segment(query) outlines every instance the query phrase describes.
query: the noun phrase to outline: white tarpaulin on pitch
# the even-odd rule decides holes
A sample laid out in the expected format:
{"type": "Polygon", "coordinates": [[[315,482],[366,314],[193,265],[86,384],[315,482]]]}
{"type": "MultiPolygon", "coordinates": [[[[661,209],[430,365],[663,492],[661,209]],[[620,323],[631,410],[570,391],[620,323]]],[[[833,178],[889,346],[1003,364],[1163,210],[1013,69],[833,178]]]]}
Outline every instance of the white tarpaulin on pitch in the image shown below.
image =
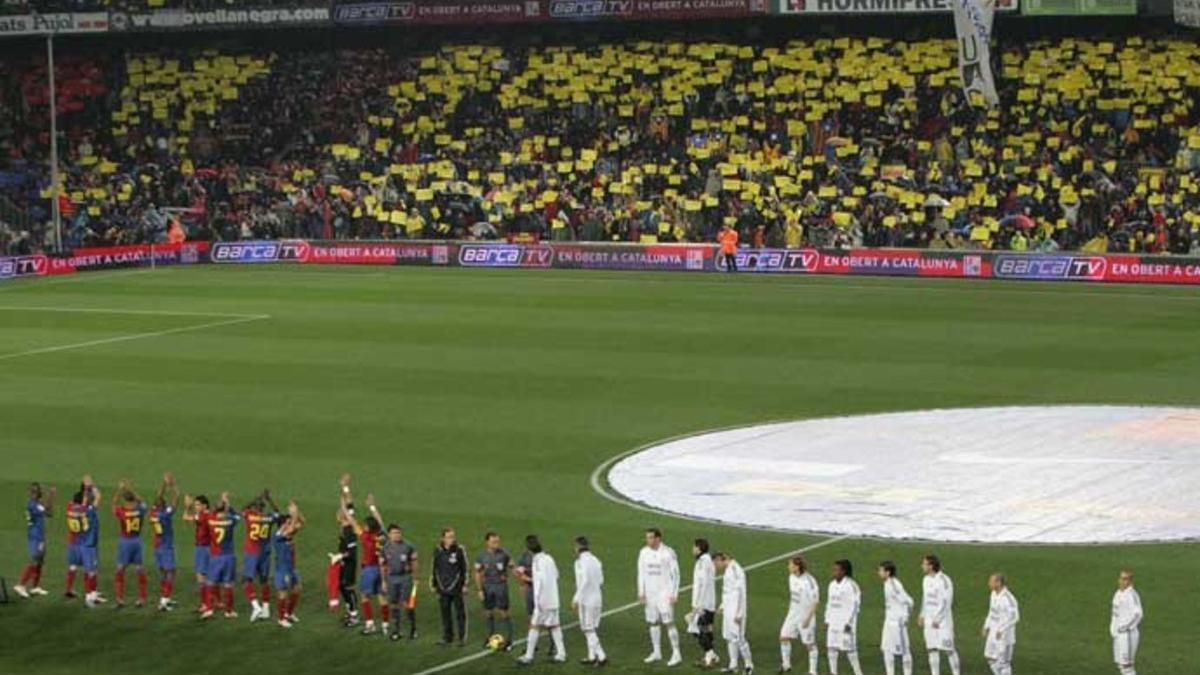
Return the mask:
{"type": "Polygon", "coordinates": [[[980,94],[990,107],[999,105],[999,98],[995,87],[990,58],[990,43],[995,11],[994,0],[953,0],[953,9],[958,45],[959,68],[964,91],[969,98],[973,92],[980,94]]]}
{"type": "Polygon", "coordinates": [[[1200,28],[1200,0],[1174,0],[1174,16],[1176,23],[1194,28],[1200,28]]]}
{"type": "Polygon", "coordinates": [[[960,542],[1013,543],[1079,543],[1177,540],[1200,537],[1200,410],[1181,408],[1084,406],[1052,406],[941,410],[826,419],[766,425],[704,434],[655,446],[618,462],[608,474],[609,484],[625,497],[665,511],[727,523],[784,530],[960,542]]]}

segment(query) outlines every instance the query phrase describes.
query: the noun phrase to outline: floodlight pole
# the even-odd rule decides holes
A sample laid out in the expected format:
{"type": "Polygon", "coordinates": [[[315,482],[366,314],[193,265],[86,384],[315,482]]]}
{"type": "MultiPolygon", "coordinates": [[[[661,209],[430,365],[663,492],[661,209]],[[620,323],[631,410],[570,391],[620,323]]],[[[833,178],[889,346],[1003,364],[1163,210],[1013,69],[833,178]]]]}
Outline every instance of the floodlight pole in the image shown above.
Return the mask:
{"type": "Polygon", "coordinates": [[[62,223],[60,205],[59,164],[57,134],[57,106],[53,33],[49,33],[46,38],[48,71],[50,130],[50,154],[51,208],[54,232],[54,248],[56,252],[61,252],[63,243],[62,236],[62,223]]]}

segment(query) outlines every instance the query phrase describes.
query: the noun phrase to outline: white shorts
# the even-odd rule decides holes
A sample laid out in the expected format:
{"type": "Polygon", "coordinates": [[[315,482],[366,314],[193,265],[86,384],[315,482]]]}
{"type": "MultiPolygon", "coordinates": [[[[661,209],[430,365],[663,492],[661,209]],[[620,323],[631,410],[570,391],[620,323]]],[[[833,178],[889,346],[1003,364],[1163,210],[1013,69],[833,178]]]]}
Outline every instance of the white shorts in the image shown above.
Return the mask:
{"type": "Polygon", "coordinates": [[[1140,634],[1138,630],[1133,630],[1125,633],[1119,633],[1113,637],[1113,656],[1115,664],[1130,666],[1135,664],[1140,634]]]}
{"type": "Polygon", "coordinates": [[[791,640],[799,639],[805,646],[813,646],[816,641],[816,618],[813,617],[806,629],[802,624],[804,617],[799,610],[794,608],[789,610],[780,630],[780,639],[791,640]]]}
{"type": "Polygon", "coordinates": [[[840,627],[829,626],[827,632],[827,649],[834,650],[842,652],[853,652],[857,651],[856,626],[851,625],[851,630],[847,631],[840,627]]]}
{"type": "Polygon", "coordinates": [[[745,618],[742,624],[738,624],[731,618],[722,618],[722,635],[723,639],[729,642],[742,642],[745,638],[745,618]]]}
{"type": "Polygon", "coordinates": [[[648,624],[670,624],[674,622],[673,611],[673,605],[668,598],[647,598],[645,606],[645,619],[648,624]]]}
{"type": "Polygon", "coordinates": [[[911,654],[911,648],[907,628],[903,620],[887,620],[883,625],[881,639],[881,649],[884,654],[890,656],[903,656],[911,654]]]}
{"type": "Polygon", "coordinates": [[[599,606],[592,606],[580,605],[578,608],[578,618],[579,626],[582,631],[594,631],[598,629],[600,625],[602,616],[602,608],[599,606]]]}
{"type": "Polygon", "coordinates": [[[985,642],[984,655],[987,660],[1008,663],[1012,661],[1015,644],[1006,639],[994,639],[989,632],[989,635],[985,642]]]}
{"type": "Polygon", "coordinates": [[[546,627],[555,627],[560,625],[559,609],[546,609],[536,608],[531,619],[531,624],[535,626],[546,627]]]}
{"type": "Polygon", "coordinates": [[[927,650],[931,651],[935,650],[950,651],[955,650],[955,637],[953,624],[943,624],[934,630],[928,623],[924,629],[924,639],[927,650]]]}

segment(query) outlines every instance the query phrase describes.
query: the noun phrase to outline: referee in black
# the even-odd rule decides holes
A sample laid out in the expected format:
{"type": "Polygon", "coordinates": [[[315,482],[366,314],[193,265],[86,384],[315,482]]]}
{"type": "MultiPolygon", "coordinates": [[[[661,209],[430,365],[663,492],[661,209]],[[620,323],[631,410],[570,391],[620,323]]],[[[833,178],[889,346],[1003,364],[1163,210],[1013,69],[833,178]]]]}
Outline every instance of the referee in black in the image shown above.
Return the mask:
{"type": "Polygon", "coordinates": [[[441,540],[433,554],[431,588],[438,598],[443,630],[442,639],[436,644],[447,647],[455,642],[454,628],[457,627],[457,641],[459,646],[465,645],[466,635],[466,616],[464,598],[468,591],[468,564],[465,549],[457,543],[454,528],[443,528],[441,535],[441,540]]]}

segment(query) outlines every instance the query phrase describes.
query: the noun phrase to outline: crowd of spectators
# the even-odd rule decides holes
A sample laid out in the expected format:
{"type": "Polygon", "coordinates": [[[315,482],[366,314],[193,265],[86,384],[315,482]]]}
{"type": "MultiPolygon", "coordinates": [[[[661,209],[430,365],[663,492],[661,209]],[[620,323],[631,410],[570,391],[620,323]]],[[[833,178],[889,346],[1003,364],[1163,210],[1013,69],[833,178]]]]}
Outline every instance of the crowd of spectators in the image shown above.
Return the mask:
{"type": "MultiPolygon", "coordinates": [[[[454,44],[419,53],[373,49],[258,51],[164,51],[107,57],[63,57],[59,67],[63,187],[60,198],[67,246],[132,242],[164,237],[171,220],[181,221],[191,238],[483,238],[512,236],[601,241],[712,241],[722,224],[733,224],[749,244],[775,246],[861,246],[1184,253],[1200,251],[1200,126],[1195,103],[1200,92],[1200,44],[1175,38],[1063,39],[1001,44],[997,61],[1001,106],[988,111],[962,98],[952,41],[844,37],[755,44],[731,41],[635,40],[584,46],[454,44]]],[[[8,209],[27,215],[24,234],[0,228],[0,248],[17,239],[44,241],[52,192],[47,179],[44,68],[21,60],[0,63],[0,221],[8,209]]]]}

